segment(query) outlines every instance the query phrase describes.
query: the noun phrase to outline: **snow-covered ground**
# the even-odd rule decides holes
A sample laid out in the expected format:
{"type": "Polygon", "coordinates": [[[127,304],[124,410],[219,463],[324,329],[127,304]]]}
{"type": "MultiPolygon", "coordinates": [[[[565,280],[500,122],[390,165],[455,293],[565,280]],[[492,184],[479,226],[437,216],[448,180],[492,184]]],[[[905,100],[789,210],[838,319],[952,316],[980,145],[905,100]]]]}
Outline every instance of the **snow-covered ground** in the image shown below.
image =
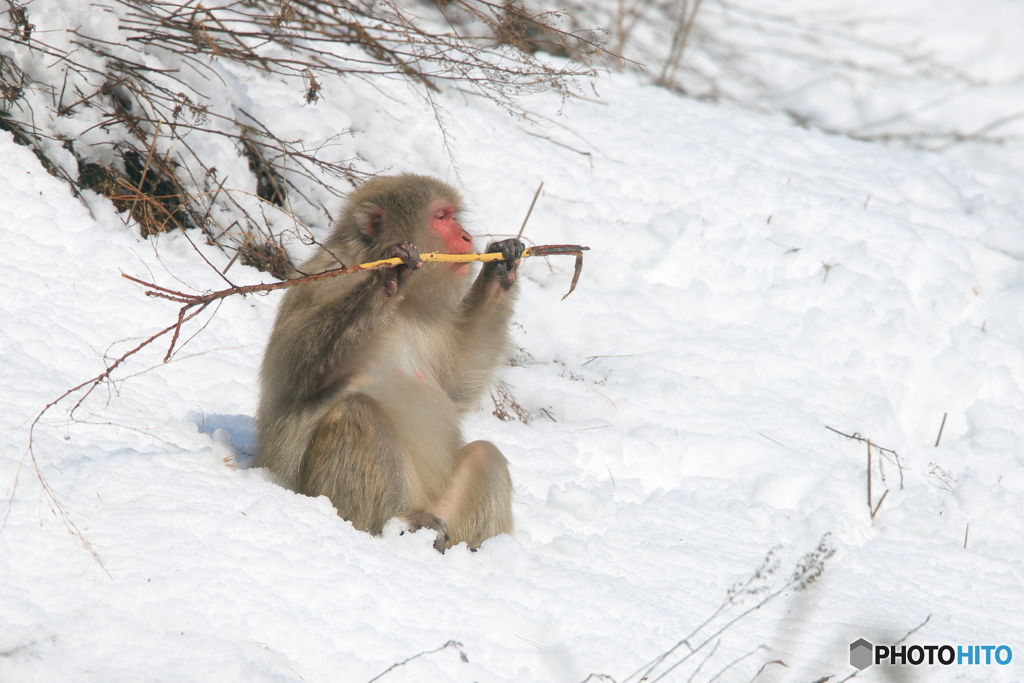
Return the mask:
{"type": "MultiPolygon", "coordinates": [[[[143,240],[107,200],[87,192],[83,204],[5,131],[0,133],[0,483],[9,500],[0,540],[0,681],[367,681],[408,657],[458,642],[387,672],[382,681],[579,681],[598,673],[620,682],[691,634],[706,646],[668,675],[670,680],[694,680],[757,681],[838,681],[850,676],[849,645],[859,638],[891,645],[927,620],[904,644],[1012,647],[1009,665],[871,666],[858,680],[1023,680],[1024,669],[1024,196],[1004,190],[1024,179],[946,155],[901,151],[798,128],[779,118],[688,100],[623,74],[600,77],[596,96],[562,102],[547,94],[525,100],[536,122],[513,119],[481,100],[444,96],[450,158],[432,112],[401,84],[330,81],[316,106],[302,106],[300,94],[271,79],[233,84],[260,104],[260,114],[317,143],[344,126],[362,131],[350,144],[368,169],[432,173],[461,187],[471,202],[470,228],[478,234],[516,232],[538,182],[545,186],[525,233],[533,243],[590,245],[579,287],[565,302],[572,259],[525,261],[511,363],[499,377],[533,420],[502,422],[489,402],[469,419],[466,436],[493,440],[511,461],[517,530],[471,553],[463,546],[438,555],[426,533],[369,537],[338,518],[328,501],[292,494],[246,464],[252,447],[257,368],[280,294],[227,299],[167,365],[160,362],[165,348],[147,347],[70,415],[75,396],[43,416],[28,456],[29,424],[45,405],[175,319],[176,305],[147,298],[122,272],[178,288],[216,289],[223,286],[182,234],[143,240]],[[821,578],[803,590],[785,587],[796,566],[825,536],[832,555],[821,578]],[[776,563],[707,624],[736,584],[747,581],[774,547],[776,563]],[[96,552],[83,548],[50,504],[43,481],[96,552]],[[899,453],[875,453],[869,511],[867,446],[830,428],[899,453]],[[782,587],[764,607],[730,622],[782,587]]],[[[269,276],[235,264],[230,274],[237,283],[268,281],[269,276]]],[[[214,247],[198,246],[216,267],[229,259],[214,247]]],[[[684,656],[684,645],[658,671],[684,656]]]]}

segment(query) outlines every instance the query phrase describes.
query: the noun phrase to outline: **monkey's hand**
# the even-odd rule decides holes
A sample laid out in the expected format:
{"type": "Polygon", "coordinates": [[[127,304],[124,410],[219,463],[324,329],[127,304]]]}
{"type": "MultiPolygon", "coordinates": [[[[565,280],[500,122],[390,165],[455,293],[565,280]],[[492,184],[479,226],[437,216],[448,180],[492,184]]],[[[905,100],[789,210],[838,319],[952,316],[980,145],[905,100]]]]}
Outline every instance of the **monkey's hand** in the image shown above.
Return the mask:
{"type": "Polygon", "coordinates": [[[517,277],[517,270],[525,247],[522,241],[516,238],[512,238],[493,243],[487,247],[487,253],[501,253],[504,260],[485,263],[484,272],[487,277],[497,278],[502,287],[507,290],[515,284],[517,277]]]}
{"type": "Polygon", "coordinates": [[[450,537],[445,522],[433,514],[421,510],[417,510],[405,514],[401,516],[402,520],[409,526],[411,533],[423,528],[429,528],[436,531],[436,538],[434,544],[434,548],[443,554],[447,548],[450,537]]]}
{"type": "Polygon", "coordinates": [[[390,247],[383,258],[401,258],[404,264],[384,269],[384,293],[387,298],[394,295],[403,284],[411,272],[424,266],[418,249],[412,242],[404,241],[390,247]]]}

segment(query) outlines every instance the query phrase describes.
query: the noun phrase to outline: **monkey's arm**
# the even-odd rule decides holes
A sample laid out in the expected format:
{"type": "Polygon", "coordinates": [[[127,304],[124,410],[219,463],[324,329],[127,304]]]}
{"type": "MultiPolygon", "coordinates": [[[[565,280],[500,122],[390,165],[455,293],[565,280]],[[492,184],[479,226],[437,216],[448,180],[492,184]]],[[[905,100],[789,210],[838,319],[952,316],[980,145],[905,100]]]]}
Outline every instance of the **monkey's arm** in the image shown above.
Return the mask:
{"type": "Polygon", "coordinates": [[[295,406],[317,397],[328,389],[342,387],[348,382],[373,339],[373,332],[392,312],[391,299],[412,271],[422,266],[417,248],[409,242],[402,242],[387,249],[387,257],[401,257],[403,265],[375,272],[355,275],[349,280],[338,280],[312,287],[298,288],[290,292],[281,306],[264,360],[263,377],[264,388],[276,388],[274,399],[284,406],[295,406]]]}
{"type": "Polygon", "coordinates": [[[514,287],[524,246],[517,238],[490,244],[486,253],[502,253],[504,260],[485,263],[479,275],[460,305],[456,344],[459,351],[460,363],[451,370],[448,392],[459,409],[464,410],[472,406],[489,382],[494,369],[502,360],[508,344],[508,327],[513,312],[516,295],[514,287]]]}

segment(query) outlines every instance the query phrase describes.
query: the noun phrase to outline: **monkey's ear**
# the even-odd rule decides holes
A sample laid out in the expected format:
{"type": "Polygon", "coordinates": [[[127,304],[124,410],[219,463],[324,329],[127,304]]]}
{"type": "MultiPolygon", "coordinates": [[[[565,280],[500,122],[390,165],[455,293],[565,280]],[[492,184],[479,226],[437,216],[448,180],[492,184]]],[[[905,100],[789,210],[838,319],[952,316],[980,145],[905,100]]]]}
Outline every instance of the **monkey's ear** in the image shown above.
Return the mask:
{"type": "Polygon", "coordinates": [[[360,232],[370,240],[374,240],[379,236],[384,227],[387,215],[385,211],[377,205],[371,204],[367,204],[362,207],[359,218],[359,224],[360,232]]]}

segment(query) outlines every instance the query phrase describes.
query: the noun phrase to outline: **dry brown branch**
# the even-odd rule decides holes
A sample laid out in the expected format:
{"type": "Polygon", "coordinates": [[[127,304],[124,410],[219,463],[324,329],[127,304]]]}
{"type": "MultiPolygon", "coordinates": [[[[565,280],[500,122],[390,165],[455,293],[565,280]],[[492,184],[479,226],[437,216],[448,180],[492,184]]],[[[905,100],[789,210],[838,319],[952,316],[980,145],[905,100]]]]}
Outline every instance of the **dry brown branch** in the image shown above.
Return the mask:
{"type": "Polygon", "coordinates": [[[760,675],[766,671],[769,666],[774,665],[778,665],[784,668],[788,668],[788,666],[783,660],[779,659],[766,662],[762,665],[752,680],[756,680],[760,675]]]}
{"type": "Polygon", "coordinates": [[[948,415],[948,413],[944,413],[940,426],[935,444],[935,447],[938,447],[941,440],[942,435],[943,431],[948,415]]]}
{"type": "MultiPolygon", "coordinates": [[[[879,446],[856,432],[853,434],[846,434],[829,426],[825,428],[845,438],[869,444],[869,450],[874,449],[887,458],[897,466],[900,476],[900,490],[904,489],[904,480],[902,463],[898,454],[895,450],[886,448],[879,446]]],[[[881,459],[879,463],[881,468],[881,459]]]]}
{"type": "Polygon", "coordinates": [[[883,494],[879,500],[877,505],[871,511],[870,515],[872,520],[874,519],[888,494],[889,490],[887,489],[883,494]]]}
{"type": "Polygon", "coordinates": [[[519,231],[516,237],[521,238],[525,229],[525,227],[531,215],[537,200],[543,188],[544,183],[541,181],[533,197],[530,205],[522,223],[519,231]]]}
{"type": "Polygon", "coordinates": [[[665,59],[661,73],[656,82],[660,85],[671,88],[676,84],[676,75],[680,67],[685,49],[697,15],[701,5],[702,0],[693,0],[692,6],[690,0],[682,0],[679,4],[679,10],[672,36],[668,55],[665,59]]]}
{"type": "MultiPolygon", "coordinates": [[[[199,305],[208,305],[214,301],[236,295],[242,296],[288,288],[352,273],[368,270],[373,270],[401,265],[402,261],[398,257],[351,266],[343,266],[319,273],[273,283],[262,283],[257,285],[233,286],[226,289],[199,295],[193,295],[170,289],[121,273],[123,277],[150,289],[144,293],[148,296],[167,299],[183,304],[183,311],[199,305]]],[[[575,288],[582,265],[582,252],[590,249],[579,245],[545,245],[527,248],[521,257],[561,255],[575,255],[578,266],[573,278],[569,294],[575,288]]],[[[471,254],[458,255],[435,253],[420,254],[421,261],[427,262],[456,262],[460,263],[497,261],[502,259],[501,253],[471,254]]]]}
{"type": "Polygon", "coordinates": [[[867,505],[870,513],[872,507],[872,445],[870,439],[866,440],[867,446],[867,505]]]}

